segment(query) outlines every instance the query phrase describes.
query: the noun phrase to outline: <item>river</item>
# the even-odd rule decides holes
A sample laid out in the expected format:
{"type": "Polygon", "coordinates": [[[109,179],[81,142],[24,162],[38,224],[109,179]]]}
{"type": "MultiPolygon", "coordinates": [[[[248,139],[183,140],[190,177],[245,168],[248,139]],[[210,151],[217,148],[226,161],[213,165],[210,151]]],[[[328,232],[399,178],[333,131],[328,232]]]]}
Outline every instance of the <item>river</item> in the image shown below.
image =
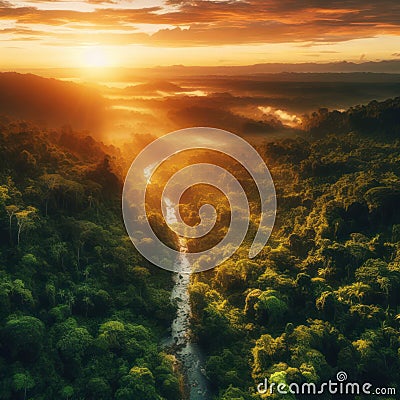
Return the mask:
{"type": "Polygon", "coordinates": [[[204,358],[197,344],[191,341],[190,328],[190,320],[191,312],[188,289],[190,284],[191,268],[186,256],[187,249],[183,239],[180,240],[180,254],[177,261],[179,264],[181,272],[174,275],[174,286],[171,294],[171,298],[177,305],[177,312],[176,317],[172,323],[171,335],[176,349],[176,357],[181,362],[185,376],[188,395],[190,400],[204,400],[211,399],[211,394],[209,390],[209,384],[205,375],[204,362],[204,358]]]}
{"type": "MultiPolygon", "coordinates": [[[[176,316],[171,325],[171,337],[168,344],[172,347],[175,355],[181,366],[185,378],[186,396],[187,400],[208,400],[212,398],[209,388],[209,383],[205,375],[205,360],[198,345],[192,341],[192,336],[190,330],[190,326],[191,310],[188,291],[190,283],[191,273],[191,267],[186,255],[187,251],[186,242],[184,238],[179,238],[179,249],[180,253],[176,261],[179,273],[175,273],[173,277],[174,285],[171,294],[171,301],[177,304],[177,311],[176,316]]],[[[170,222],[176,222],[176,217],[175,210],[167,200],[167,220],[170,222]]]]}

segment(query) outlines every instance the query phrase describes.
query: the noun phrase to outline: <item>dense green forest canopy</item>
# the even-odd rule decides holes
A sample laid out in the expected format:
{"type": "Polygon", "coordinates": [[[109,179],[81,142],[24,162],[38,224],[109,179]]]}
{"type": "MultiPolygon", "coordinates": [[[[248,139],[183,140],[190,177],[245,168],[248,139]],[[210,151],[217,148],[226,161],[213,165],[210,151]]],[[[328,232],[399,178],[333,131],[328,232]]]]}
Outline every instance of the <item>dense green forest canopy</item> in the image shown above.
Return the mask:
{"type": "Polygon", "coordinates": [[[354,131],[364,135],[375,135],[378,137],[385,137],[398,138],[400,133],[400,97],[396,97],[382,102],[372,101],[368,104],[355,106],[345,111],[330,111],[326,108],[322,108],[312,114],[304,116],[303,123],[303,129],[310,133],[313,137],[322,137],[331,133],[339,134],[348,133],[354,131]]]}
{"type": "MultiPolygon", "coordinates": [[[[300,137],[265,143],[257,148],[268,164],[276,186],[278,202],[277,220],[273,234],[264,250],[254,260],[249,260],[244,246],[229,260],[213,270],[193,276],[190,291],[194,334],[206,356],[206,370],[217,400],[262,398],[256,392],[257,384],[267,378],[280,383],[322,382],[335,376],[338,371],[346,371],[352,382],[370,382],[376,387],[397,387],[400,380],[400,183],[399,99],[351,109],[345,113],[321,111],[309,117],[308,131],[300,137]]],[[[41,130],[29,123],[2,116],[0,126],[0,399],[141,399],[156,400],[181,398],[181,377],[174,368],[174,360],[161,349],[161,339],[167,335],[176,308],[170,303],[171,274],[151,266],[136,253],[123,227],[120,206],[122,179],[119,150],[65,129],[56,132],[41,130]]],[[[196,223],[195,212],[205,199],[200,196],[190,208],[192,223],[196,223]]],[[[240,176],[245,186],[248,175],[240,176]]]]}
{"type": "Polygon", "coordinates": [[[120,211],[121,178],[115,160],[118,156],[117,149],[99,144],[89,137],[81,137],[66,129],[60,132],[47,132],[39,130],[32,125],[3,117],[0,122],[0,238],[0,399],[7,399],[140,399],[175,399],[180,397],[178,377],[173,372],[173,361],[158,345],[166,334],[175,310],[169,301],[171,282],[168,274],[147,264],[135,251],[123,227],[120,211]]]}
{"type": "MultiPolygon", "coordinates": [[[[310,132],[315,139],[296,138],[268,143],[258,148],[270,168],[277,190],[278,207],[277,220],[272,237],[261,254],[250,262],[245,251],[240,251],[230,260],[211,271],[195,275],[190,289],[195,333],[208,356],[206,370],[220,400],[262,398],[256,392],[257,383],[267,378],[270,382],[286,384],[312,382],[319,384],[335,377],[337,372],[346,371],[351,382],[369,382],[375,387],[393,387],[398,394],[400,378],[400,307],[400,141],[398,137],[399,99],[353,108],[346,113],[324,112],[309,117],[315,122],[310,132]],[[359,121],[358,130],[335,135],[335,126],[323,125],[330,133],[316,135],[319,126],[338,114],[347,121],[359,121]],[[363,133],[363,126],[371,127],[363,133]],[[383,134],[377,134],[380,126],[383,134]]],[[[285,395],[273,394],[273,398],[295,398],[285,395]]],[[[397,396],[382,396],[378,398],[393,399],[397,396]]],[[[327,399],[337,397],[325,395],[327,399]]]]}

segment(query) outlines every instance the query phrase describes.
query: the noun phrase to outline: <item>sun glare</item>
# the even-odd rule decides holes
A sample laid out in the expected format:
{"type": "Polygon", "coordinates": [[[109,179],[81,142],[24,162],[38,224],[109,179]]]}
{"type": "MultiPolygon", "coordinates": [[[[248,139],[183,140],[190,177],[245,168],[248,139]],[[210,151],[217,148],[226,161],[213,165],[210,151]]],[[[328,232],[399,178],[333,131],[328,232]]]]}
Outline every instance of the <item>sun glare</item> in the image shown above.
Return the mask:
{"type": "Polygon", "coordinates": [[[97,68],[106,67],[110,65],[110,61],[105,52],[103,48],[97,46],[93,46],[91,47],[87,47],[84,52],[83,61],[83,67],[90,68],[97,68]]]}

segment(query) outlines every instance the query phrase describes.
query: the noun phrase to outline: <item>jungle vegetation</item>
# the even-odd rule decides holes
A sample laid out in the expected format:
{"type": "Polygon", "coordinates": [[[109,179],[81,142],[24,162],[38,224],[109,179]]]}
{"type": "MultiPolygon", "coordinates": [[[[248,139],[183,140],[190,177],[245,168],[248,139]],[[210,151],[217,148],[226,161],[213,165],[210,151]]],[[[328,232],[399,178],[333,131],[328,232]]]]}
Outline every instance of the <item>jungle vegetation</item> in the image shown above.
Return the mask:
{"type": "MultiPolygon", "coordinates": [[[[267,246],[255,259],[247,259],[246,244],[230,259],[213,270],[193,275],[190,288],[193,334],[206,355],[206,372],[217,400],[245,400],[263,398],[256,393],[257,384],[267,378],[278,383],[324,382],[344,370],[352,382],[369,382],[376,387],[400,387],[400,180],[399,99],[352,108],[344,113],[321,110],[304,120],[304,135],[265,143],[257,148],[269,167],[277,189],[278,210],[276,225],[267,246]]],[[[0,128],[0,399],[58,399],[175,400],[180,398],[180,376],[174,368],[174,360],[159,345],[167,334],[176,309],[170,302],[171,274],[150,265],[135,251],[123,227],[120,206],[123,170],[118,149],[97,142],[89,136],[79,135],[67,128],[57,131],[40,129],[27,122],[1,116],[0,128]]],[[[198,196],[189,218],[196,224],[196,210],[207,198],[198,196]]],[[[221,202],[219,223],[228,217],[221,202]]],[[[244,186],[252,187],[245,174],[240,177],[244,186]]],[[[154,223],[163,231],[164,226],[156,216],[154,223]]]]}

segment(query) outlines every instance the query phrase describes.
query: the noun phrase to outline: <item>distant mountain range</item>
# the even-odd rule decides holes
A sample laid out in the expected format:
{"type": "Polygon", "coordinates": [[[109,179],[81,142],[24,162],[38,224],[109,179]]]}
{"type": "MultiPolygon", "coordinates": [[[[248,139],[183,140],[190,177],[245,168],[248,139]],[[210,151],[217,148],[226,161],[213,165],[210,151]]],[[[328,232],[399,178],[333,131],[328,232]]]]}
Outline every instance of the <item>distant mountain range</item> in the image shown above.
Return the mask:
{"type": "Polygon", "coordinates": [[[380,73],[400,73],[400,60],[386,60],[388,61],[354,63],[345,61],[330,63],[297,63],[293,64],[283,63],[264,63],[252,65],[240,66],[197,66],[193,67],[180,65],[165,67],[157,67],[149,70],[157,72],[165,72],[184,75],[188,74],[217,75],[230,75],[253,74],[276,73],[287,72],[310,73],[330,73],[334,72],[339,73],[359,72],[380,73]]]}
{"type": "Polygon", "coordinates": [[[101,128],[104,105],[104,99],[97,91],[86,86],[54,79],[50,79],[31,74],[21,74],[13,72],[0,73],[0,113],[23,119],[34,121],[42,126],[55,127],[62,125],[72,125],[75,129],[96,131],[101,128]]]}
{"type": "Polygon", "coordinates": [[[186,66],[182,65],[162,66],[147,68],[132,68],[128,67],[120,68],[104,68],[97,70],[92,68],[85,70],[76,68],[62,69],[60,68],[56,69],[18,70],[18,72],[32,72],[39,75],[57,77],[71,77],[84,76],[90,78],[95,71],[96,76],[118,76],[120,80],[126,80],[132,77],[146,77],[148,78],[155,77],[188,76],[197,75],[244,75],[278,73],[285,72],[292,73],[296,72],[301,73],[349,73],[353,72],[368,73],[377,73],[400,74],[400,60],[394,59],[390,60],[361,62],[357,63],[344,61],[327,63],[267,63],[239,66],[186,66]]]}

